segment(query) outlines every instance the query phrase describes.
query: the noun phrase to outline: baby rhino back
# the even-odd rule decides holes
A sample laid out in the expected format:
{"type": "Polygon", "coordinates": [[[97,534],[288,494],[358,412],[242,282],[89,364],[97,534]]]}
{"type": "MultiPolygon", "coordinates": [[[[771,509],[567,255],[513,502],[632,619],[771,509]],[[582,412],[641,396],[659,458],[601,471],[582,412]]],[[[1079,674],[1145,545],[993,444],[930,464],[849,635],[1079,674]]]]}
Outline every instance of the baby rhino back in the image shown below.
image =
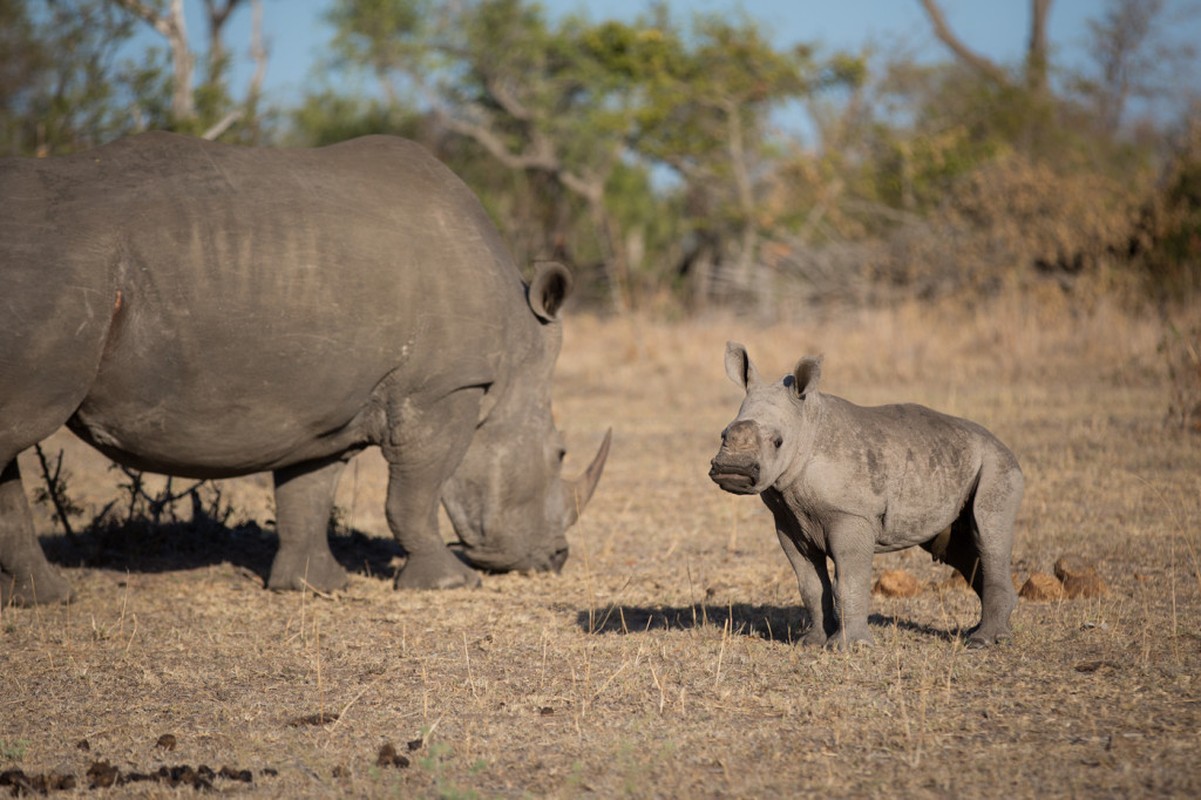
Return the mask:
{"type": "Polygon", "coordinates": [[[866,514],[881,521],[874,549],[878,552],[921,544],[951,524],[969,501],[985,461],[1017,471],[1016,457],[982,425],[914,404],[861,407],[833,395],[817,394],[809,399],[823,407],[812,452],[795,454],[798,460],[810,462],[795,473],[800,485],[780,488],[800,500],[805,497],[822,498],[838,512],[866,514]]]}

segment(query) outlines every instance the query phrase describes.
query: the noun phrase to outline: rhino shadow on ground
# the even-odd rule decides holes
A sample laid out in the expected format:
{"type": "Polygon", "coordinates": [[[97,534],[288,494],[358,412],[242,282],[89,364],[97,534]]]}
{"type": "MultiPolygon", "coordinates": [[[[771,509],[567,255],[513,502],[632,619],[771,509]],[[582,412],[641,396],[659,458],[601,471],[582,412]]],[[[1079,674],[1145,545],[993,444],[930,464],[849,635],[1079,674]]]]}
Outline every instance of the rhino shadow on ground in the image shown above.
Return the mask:
{"type": "MultiPolygon", "coordinates": [[[[733,635],[754,636],[769,641],[793,644],[809,628],[810,620],[808,612],[800,607],[736,603],[721,605],[699,604],[675,607],[615,606],[581,610],[577,612],[576,625],[586,633],[599,634],[630,634],[653,630],[690,630],[704,627],[729,628],[733,635]]],[[[895,628],[941,639],[950,642],[965,634],[967,629],[946,630],[892,616],[871,613],[868,622],[874,628],[895,628]]]]}
{"type": "MultiPolygon", "coordinates": [[[[40,537],[47,559],[63,568],[85,567],[120,570],[134,573],[158,573],[189,570],[226,563],[252,571],[266,582],[278,544],[277,532],[252,521],[231,526],[212,519],[162,522],[156,525],[148,520],[136,519],[130,522],[93,525],[74,535],[59,534],[40,537]]],[[[334,557],[349,572],[370,577],[392,578],[396,571],[396,559],[405,557],[404,551],[394,539],[371,536],[355,529],[332,532],[329,541],[334,557]]]]}

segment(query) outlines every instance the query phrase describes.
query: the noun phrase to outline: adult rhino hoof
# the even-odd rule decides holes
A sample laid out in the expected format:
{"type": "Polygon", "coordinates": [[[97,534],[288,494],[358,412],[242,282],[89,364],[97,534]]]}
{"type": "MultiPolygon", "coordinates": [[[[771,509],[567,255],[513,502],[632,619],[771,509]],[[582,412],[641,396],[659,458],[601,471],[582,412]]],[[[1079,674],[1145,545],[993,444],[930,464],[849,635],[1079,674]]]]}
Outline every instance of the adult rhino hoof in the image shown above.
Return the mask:
{"type": "Polygon", "coordinates": [[[68,582],[51,569],[46,569],[37,576],[28,576],[21,580],[6,572],[0,572],[0,607],[18,606],[23,607],[68,603],[73,599],[74,595],[68,582]]]}
{"type": "Polygon", "coordinates": [[[1006,631],[995,633],[983,633],[977,630],[971,630],[966,637],[965,646],[968,649],[983,649],[994,645],[1007,643],[1011,638],[1010,632],[1006,631]]]}
{"type": "Polygon", "coordinates": [[[266,587],[276,591],[311,591],[319,593],[330,593],[345,589],[350,580],[344,568],[328,552],[317,555],[291,554],[281,551],[275,557],[266,587]]]}
{"type": "Polygon", "coordinates": [[[397,575],[394,584],[396,589],[416,589],[420,590],[466,588],[476,588],[482,583],[478,574],[460,561],[450,550],[446,549],[433,554],[417,555],[410,555],[405,565],[397,575]]]}

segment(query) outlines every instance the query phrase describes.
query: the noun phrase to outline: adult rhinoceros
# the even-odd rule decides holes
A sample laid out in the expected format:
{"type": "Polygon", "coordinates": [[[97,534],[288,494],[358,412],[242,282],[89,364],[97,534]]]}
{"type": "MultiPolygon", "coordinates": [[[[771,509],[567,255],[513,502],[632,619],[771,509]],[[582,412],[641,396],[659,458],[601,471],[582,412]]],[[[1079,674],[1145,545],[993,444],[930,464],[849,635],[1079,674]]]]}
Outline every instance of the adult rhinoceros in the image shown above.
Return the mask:
{"type": "Polygon", "coordinates": [[[551,377],[562,339],[557,314],[570,288],[569,274],[557,265],[541,268],[528,287],[471,190],[418,144],[380,135],[314,150],[246,149],[163,133],[148,133],[66,158],[0,160],[0,585],[1,601],[28,604],[66,600],[71,590],[40,551],[20,479],[16,455],[64,425],[118,463],[151,471],[206,479],[273,471],[280,545],[268,579],[270,588],[331,590],[345,585],[346,575],[329,550],[325,532],[337,478],[351,454],[379,445],[389,465],[386,519],[409,558],[396,580],[398,587],[431,588],[475,584],[479,578],[443,544],[436,513],[441,498],[472,565],[492,570],[561,568],[568,552],[565,533],[593,492],[607,456],[609,436],[580,480],[560,478],[563,444],[551,417],[551,377]]]}

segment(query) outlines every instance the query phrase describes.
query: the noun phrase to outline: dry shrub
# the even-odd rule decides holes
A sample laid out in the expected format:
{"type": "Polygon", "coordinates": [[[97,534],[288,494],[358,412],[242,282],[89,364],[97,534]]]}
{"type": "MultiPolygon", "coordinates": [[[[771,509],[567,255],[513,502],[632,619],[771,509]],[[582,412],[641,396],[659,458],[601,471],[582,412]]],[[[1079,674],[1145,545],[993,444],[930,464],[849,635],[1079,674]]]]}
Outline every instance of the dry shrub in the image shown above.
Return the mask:
{"type": "Polygon", "coordinates": [[[1146,224],[1146,209],[1153,195],[1150,170],[1133,181],[1086,169],[1061,170],[1011,152],[966,175],[949,190],[939,211],[927,217],[897,215],[898,224],[880,238],[813,246],[793,241],[786,251],[764,254],[765,267],[777,275],[777,294],[810,302],[892,303],[899,297],[933,298],[954,294],[969,302],[1012,285],[1035,286],[1041,278],[1062,289],[1072,289],[1078,302],[1089,303],[1098,292],[1138,297],[1140,278],[1127,266],[1129,253],[1146,224]]]}
{"type": "Polygon", "coordinates": [[[1181,327],[1166,319],[1164,333],[1157,350],[1164,359],[1168,375],[1171,395],[1167,415],[1167,423],[1195,433],[1201,433],[1201,321],[1181,327]]]}

